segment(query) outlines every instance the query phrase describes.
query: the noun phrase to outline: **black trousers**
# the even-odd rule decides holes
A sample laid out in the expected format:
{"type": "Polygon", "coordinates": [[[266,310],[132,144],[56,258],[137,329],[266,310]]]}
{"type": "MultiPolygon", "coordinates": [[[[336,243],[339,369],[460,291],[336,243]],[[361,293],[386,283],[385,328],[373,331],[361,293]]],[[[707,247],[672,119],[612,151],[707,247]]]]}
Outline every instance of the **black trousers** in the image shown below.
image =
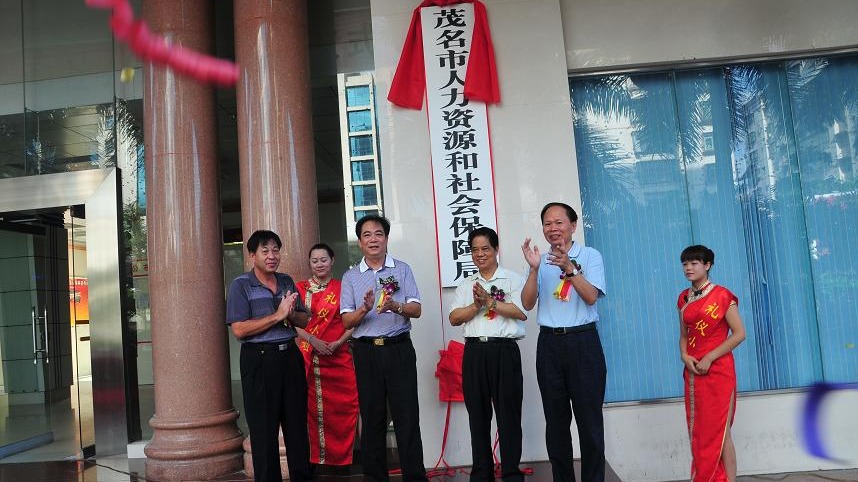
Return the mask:
{"type": "Polygon", "coordinates": [[[393,420],[403,482],[427,481],[423,459],[423,449],[419,423],[419,410],[417,388],[416,355],[410,339],[399,343],[382,346],[356,341],[352,344],[362,425],[360,441],[362,466],[366,480],[372,482],[388,481],[386,436],[388,423],[387,418],[388,403],[393,420]]]}
{"type": "Polygon", "coordinates": [[[602,407],[604,400],[606,381],[606,365],[598,332],[594,330],[563,334],[539,333],[536,358],[537,378],[542,398],[546,425],[546,444],[555,482],[575,481],[573,466],[573,451],[570,427],[574,411],[581,447],[581,473],[583,482],[603,482],[605,477],[605,451],[602,407]]]}
{"type": "Polygon", "coordinates": [[[522,430],[521,423],[523,392],[523,382],[520,350],[516,341],[511,339],[506,341],[481,342],[468,340],[465,345],[463,361],[463,385],[464,399],[469,417],[473,463],[470,478],[471,482],[489,482],[494,480],[491,425],[493,405],[495,410],[500,447],[502,478],[505,482],[522,482],[523,475],[519,468],[522,449],[522,430]]]}
{"type": "Polygon", "coordinates": [[[280,351],[275,348],[264,349],[245,342],[241,347],[240,366],[245,417],[249,426],[255,482],[282,482],[279,458],[279,427],[283,429],[290,479],[294,482],[303,482],[310,477],[309,456],[309,444],[307,426],[307,389],[303,358],[294,343],[289,343],[289,349],[280,351]]]}

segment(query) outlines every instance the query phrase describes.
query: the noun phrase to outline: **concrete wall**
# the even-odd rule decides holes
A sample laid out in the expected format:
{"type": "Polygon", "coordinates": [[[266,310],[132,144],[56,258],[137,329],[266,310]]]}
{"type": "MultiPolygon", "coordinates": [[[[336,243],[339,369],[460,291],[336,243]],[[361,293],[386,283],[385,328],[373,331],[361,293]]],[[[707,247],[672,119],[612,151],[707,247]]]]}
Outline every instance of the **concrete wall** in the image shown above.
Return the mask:
{"type": "MultiPolygon", "coordinates": [[[[636,65],[669,63],[697,59],[734,58],[858,45],[858,32],[852,24],[858,13],[858,3],[848,0],[803,1],[797,0],[651,0],[490,0],[486,2],[498,62],[502,103],[489,109],[502,265],[523,273],[526,268],[518,248],[528,235],[543,245],[538,213],[546,201],[562,200],[580,208],[580,198],[567,79],[568,71],[618,69],[636,65]]],[[[439,351],[450,339],[461,339],[461,331],[445,322],[453,290],[440,288],[437,269],[426,111],[402,110],[385,101],[415,2],[371,0],[385,209],[392,223],[390,252],[413,266],[423,297],[423,317],[414,323],[413,337],[417,348],[422,429],[426,465],[433,466],[440,453],[446,405],[437,401],[437,382],[433,375],[439,351]]],[[[688,476],[690,457],[682,400],[609,406],[605,409],[608,462],[625,481],[679,480],[688,476]]],[[[772,393],[740,396],[734,430],[740,473],[768,473],[842,467],[807,456],[800,445],[797,420],[803,393],[772,393]]],[[[537,331],[534,311],[527,322],[527,338],[521,342],[525,381],[523,461],[546,460],[543,413],[534,368],[537,331]]],[[[843,394],[826,407],[825,423],[830,429],[831,451],[843,457],[858,453],[858,419],[849,413],[858,395],[843,394]]],[[[452,466],[471,463],[466,411],[462,404],[454,404],[445,458],[452,466]]]]}
{"type": "Polygon", "coordinates": [[[572,71],[683,61],[757,56],[853,46],[858,46],[858,30],[854,26],[854,19],[858,17],[858,3],[850,0],[652,0],[643,2],[635,0],[560,0],[568,67],[572,71]]]}
{"type": "MultiPolygon", "coordinates": [[[[559,3],[555,0],[520,0],[486,2],[501,82],[502,105],[489,107],[489,117],[496,189],[501,264],[524,274],[526,266],[519,249],[525,237],[532,237],[545,249],[538,212],[547,201],[564,200],[577,208],[581,205],[575,166],[571,114],[559,3]]],[[[438,277],[428,136],[426,111],[401,110],[385,100],[415,3],[396,0],[372,0],[374,45],[385,212],[392,222],[390,252],[412,265],[423,297],[423,317],[414,323],[413,336],[418,354],[421,423],[426,463],[433,466],[440,452],[446,405],[437,401],[437,382],[433,375],[439,351],[451,339],[462,340],[462,328],[452,328],[446,319],[454,289],[441,289],[438,277]]],[[[535,347],[538,330],[533,313],[527,323],[527,338],[521,342],[525,383],[523,460],[545,460],[544,421],[535,374],[535,347]]],[[[470,465],[470,442],[465,407],[460,403],[454,405],[445,460],[455,465],[470,465]]]]}

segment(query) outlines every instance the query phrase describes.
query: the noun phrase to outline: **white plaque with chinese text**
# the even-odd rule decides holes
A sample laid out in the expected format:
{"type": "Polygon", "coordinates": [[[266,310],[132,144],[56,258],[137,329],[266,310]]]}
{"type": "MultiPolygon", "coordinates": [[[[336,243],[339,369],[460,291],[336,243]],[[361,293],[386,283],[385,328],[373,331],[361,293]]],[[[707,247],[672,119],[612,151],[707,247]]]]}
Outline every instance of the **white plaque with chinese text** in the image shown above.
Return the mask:
{"type": "Polygon", "coordinates": [[[439,7],[424,7],[421,14],[432,167],[436,225],[441,281],[443,287],[456,286],[462,279],[477,271],[470,257],[468,233],[481,225],[496,229],[496,215],[493,176],[488,124],[487,107],[484,102],[465,99],[463,91],[474,22],[473,5],[468,3],[439,7]]]}

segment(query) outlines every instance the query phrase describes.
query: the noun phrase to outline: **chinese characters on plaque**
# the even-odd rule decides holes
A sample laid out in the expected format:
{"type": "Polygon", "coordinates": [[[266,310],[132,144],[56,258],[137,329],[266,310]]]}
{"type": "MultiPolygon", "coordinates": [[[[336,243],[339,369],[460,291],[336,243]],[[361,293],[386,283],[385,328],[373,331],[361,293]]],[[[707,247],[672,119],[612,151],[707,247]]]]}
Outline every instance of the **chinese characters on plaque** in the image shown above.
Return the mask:
{"type": "Polygon", "coordinates": [[[422,29],[433,180],[442,287],[456,286],[461,280],[477,271],[471,259],[468,238],[469,231],[481,226],[496,228],[496,215],[493,177],[486,104],[480,101],[465,99],[464,86],[474,23],[473,4],[458,4],[444,7],[425,7],[420,10],[422,29]]]}

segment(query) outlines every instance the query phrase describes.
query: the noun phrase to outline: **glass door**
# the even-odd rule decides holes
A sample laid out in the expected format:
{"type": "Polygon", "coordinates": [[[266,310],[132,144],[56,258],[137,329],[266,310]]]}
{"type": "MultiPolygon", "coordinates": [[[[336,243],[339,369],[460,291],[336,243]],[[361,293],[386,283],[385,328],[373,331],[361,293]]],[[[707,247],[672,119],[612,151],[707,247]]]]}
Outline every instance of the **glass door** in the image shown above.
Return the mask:
{"type": "Polygon", "coordinates": [[[14,454],[51,443],[55,437],[52,424],[52,392],[50,388],[51,334],[48,308],[50,296],[46,289],[44,239],[44,230],[30,225],[21,218],[11,221],[5,215],[0,228],[0,289],[0,394],[0,416],[4,422],[0,427],[0,459],[14,454]]]}
{"type": "Polygon", "coordinates": [[[94,451],[92,376],[90,368],[84,219],[76,217],[74,208],[50,208],[35,211],[0,213],[0,271],[3,275],[0,284],[0,358],[2,362],[2,390],[0,394],[0,410],[5,416],[0,427],[0,459],[4,462],[18,462],[80,458],[94,451]]]}

